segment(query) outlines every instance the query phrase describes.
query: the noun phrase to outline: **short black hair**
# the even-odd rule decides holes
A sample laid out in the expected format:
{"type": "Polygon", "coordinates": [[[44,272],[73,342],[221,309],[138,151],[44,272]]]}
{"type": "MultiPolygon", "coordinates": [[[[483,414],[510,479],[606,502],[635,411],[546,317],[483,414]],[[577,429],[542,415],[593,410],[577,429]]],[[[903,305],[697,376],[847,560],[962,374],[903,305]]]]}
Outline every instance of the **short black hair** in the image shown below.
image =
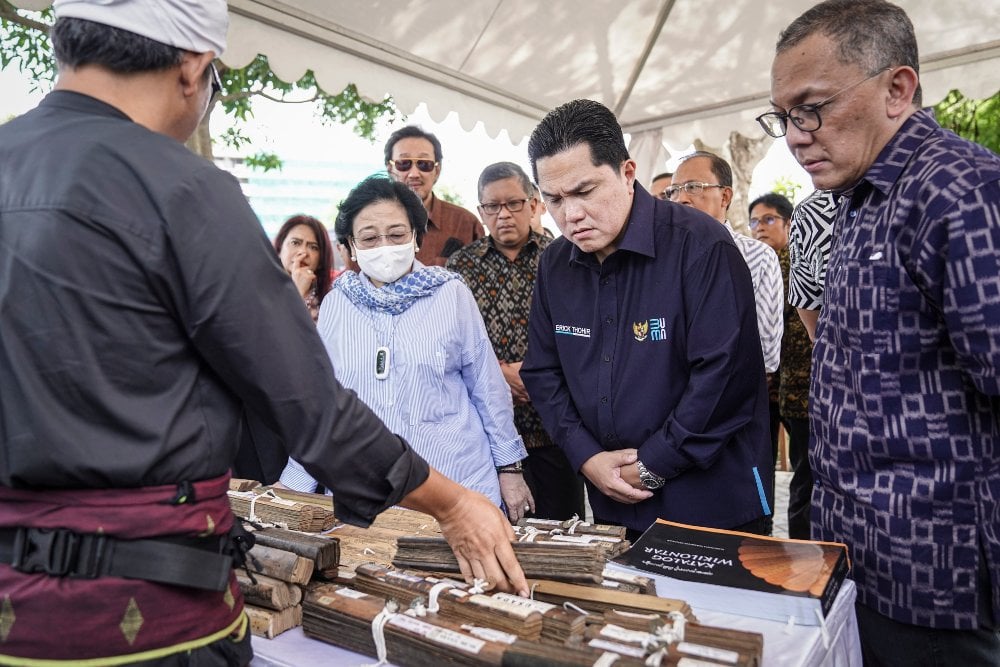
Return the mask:
{"type": "Polygon", "coordinates": [[[499,162],[490,165],[483,169],[478,181],[477,192],[480,201],[482,198],[483,189],[488,185],[494,182],[510,178],[514,178],[518,179],[525,195],[530,198],[535,196],[535,187],[529,177],[519,165],[511,162],[499,162]]]}
{"type": "Polygon", "coordinates": [[[60,65],[74,69],[84,65],[98,65],[120,74],[125,74],[168,69],[180,64],[183,54],[182,50],[123,29],[79,18],[62,17],[57,19],[50,32],[54,54],[60,65]]]}
{"type": "Polygon", "coordinates": [[[391,161],[394,145],[400,140],[406,138],[420,138],[425,139],[431,143],[433,148],[435,161],[440,162],[444,159],[440,142],[434,134],[425,131],[419,127],[410,125],[399,129],[392,133],[386,143],[384,149],[384,160],[387,165],[391,161]]]}
{"type": "MultiPolygon", "coordinates": [[[[836,42],[838,58],[844,64],[855,64],[871,75],[890,67],[903,65],[911,67],[919,74],[919,51],[912,22],[902,8],[884,0],[827,0],[812,7],[797,18],[780,33],[775,51],[778,55],[816,33],[826,36],[836,42]]],[[[917,106],[921,106],[922,92],[918,83],[912,102],[917,106]]]]}
{"type": "Polygon", "coordinates": [[[694,158],[707,158],[710,162],[710,167],[712,172],[718,180],[720,185],[732,188],[733,184],[733,176],[731,167],[728,162],[716,154],[706,151],[696,151],[682,158],[681,163],[694,158]]]}
{"type": "Polygon", "coordinates": [[[621,127],[613,113],[606,107],[598,102],[585,99],[579,99],[564,104],[549,112],[530,135],[528,153],[535,181],[538,181],[537,161],[583,144],[589,145],[592,166],[610,165],[615,171],[629,156],[621,127]]]}
{"type": "Polygon", "coordinates": [[[418,245],[422,240],[427,224],[427,213],[418,195],[405,185],[390,179],[387,175],[377,174],[367,178],[354,187],[340,204],[334,227],[334,231],[339,243],[346,246],[353,230],[354,219],[362,209],[373,203],[381,201],[391,201],[399,203],[405,211],[415,235],[418,245]]]}
{"type": "Polygon", "coordinates": [[[770,192],[758,197],[749,204],[748,209],[748,216],[757,205],[762,204],[770,207],[776,210],[786,221],[790,221],[794,208],[793,204],[784,196],[775,192],[770,192]]]}
{"type": "Polygon", "coordinates": [[[664,172],[654,176],[650,181],[650,184],[662,178],[672,178],[674,174],[671,172],[664,172]]]}

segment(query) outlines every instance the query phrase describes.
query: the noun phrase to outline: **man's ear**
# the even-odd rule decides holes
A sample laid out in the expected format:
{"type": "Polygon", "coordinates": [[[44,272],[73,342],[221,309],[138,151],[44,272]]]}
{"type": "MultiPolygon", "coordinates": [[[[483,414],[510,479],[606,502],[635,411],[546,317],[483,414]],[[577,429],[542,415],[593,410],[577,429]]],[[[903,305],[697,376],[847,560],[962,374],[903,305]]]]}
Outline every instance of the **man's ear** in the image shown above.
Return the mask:
{"type": "Polygon", "coordinates": [[[733,199],[734,195],[734,191],[732,187],[727,186],[721,189],[721,196],[723,208],[724,211],[728,211],[733,199]]]}
{"type": "Polygon", "coordinates": [[[184,51],[179,70],[179,84],[184,95],[191,96],[200,94],[206,86],[206,71],[214,57],[214,52],[198,53],[184,51]]]}
{"type": "Polygon", "coordinates": [[[919,84],[919,77],[915,70],[908,66],[900,66],[892,72],[888,90],[887,103],[887,116],[894,119],[912,109],[913,99],[919,84]]]}

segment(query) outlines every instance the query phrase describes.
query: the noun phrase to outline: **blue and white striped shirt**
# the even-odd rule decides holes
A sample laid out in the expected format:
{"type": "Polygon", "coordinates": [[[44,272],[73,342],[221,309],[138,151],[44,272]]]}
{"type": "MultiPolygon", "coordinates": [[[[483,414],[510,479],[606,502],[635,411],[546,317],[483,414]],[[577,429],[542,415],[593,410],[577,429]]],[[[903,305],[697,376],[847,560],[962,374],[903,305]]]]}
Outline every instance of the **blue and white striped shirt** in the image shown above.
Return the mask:
{"type": "MultiPolygon", "coordinates": [[[[421,298],[399,316],[357,307],[341,290],[332,290],[323,301],[317,327],[331,360],[338,381],[352,390],[384,421],[391,431],[402,436],[428,463],[455,482],[485,495],[499,506],[501,499],[496,468],[526,458],[526,449],[514,426],[511,395],[496,359],[475,300],[466,285],[457,279],[444,283],[433,295],[421,298]],[[388,375],[384,380],[375,378],[376,353],[380,347],[388,348],[388,375]]],[[[313,490],[317,483],[291,460],[280,481],[295,490],[313,490]]]]}

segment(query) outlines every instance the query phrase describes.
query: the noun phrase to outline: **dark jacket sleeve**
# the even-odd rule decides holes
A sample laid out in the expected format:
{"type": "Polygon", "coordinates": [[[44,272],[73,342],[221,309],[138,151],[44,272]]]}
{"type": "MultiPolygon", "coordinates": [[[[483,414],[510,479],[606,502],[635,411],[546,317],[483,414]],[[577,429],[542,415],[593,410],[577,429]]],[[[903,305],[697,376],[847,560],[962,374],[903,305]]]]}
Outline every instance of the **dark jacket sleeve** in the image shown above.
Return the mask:
{"type": "Polygon", "coordinates": [[[533,405],[542,419],[543,425],[553,441],[562,448],[574,469],[578,471],[587,460],[604,450],[600,443],[585,426],[571,395],[559,356],[549,304],[550,295],[548,286],[546,267],[554,260],[554,254],[543,254],[536,279],[529,318],[528,347],[520,373],[533,405]]]}
{"type": "Polygon", "coordinates": [[[640,460],[659,475],[671,479],[693,466],[708,470],[730,442],[753,422],[764,379],[763,362],[756,321],[756,312],[751,278],[745,262],[735,245],[720,242],[714,244],[688,266],[683,283],[688,325],[686,334],[689,377],[685,391],[665,423],[638,447],[640,460]]]}
{"type": "Polygon", "coordinates": [[[210,166],[186,180],[186,187],[175,194],[168,219],[178,226],[170,230],[179,277],[175,298],[180,321],[201,357],[248,408],[287,446],[288,451],[310,474],[334,492],[339,519],[364,526],[382,510],[397,503],[427,478],[428,466],[400,437],[393,435],[361,401],[337,382],[315,327],[291,280],[285,274],[235,180],[210,166]]]}

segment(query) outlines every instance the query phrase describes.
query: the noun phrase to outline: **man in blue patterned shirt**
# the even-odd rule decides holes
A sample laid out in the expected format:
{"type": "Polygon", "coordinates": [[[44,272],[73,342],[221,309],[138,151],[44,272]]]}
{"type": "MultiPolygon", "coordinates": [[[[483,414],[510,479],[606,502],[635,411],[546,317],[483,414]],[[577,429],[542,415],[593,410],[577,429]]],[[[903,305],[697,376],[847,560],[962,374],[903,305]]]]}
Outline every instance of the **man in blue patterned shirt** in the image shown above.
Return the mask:
{"type": "Polygon", "coordinates": [[[858,619],[865,664],[1000,664],[1000,638],[995,625],[1000,607],[1000,225],[1000,157],[939,127],[929,110],[920,110],[919,62],[912,24],[901,9],[882,0],[827,0],[798,17],[779,37],[772,72],[772,111],[758,118],[769,135],[785,138],[796,160],[809,172],[816,187],[835,191],[841,197],[814,355],[810,406],[814,438],[810,459],[816,481],[813,498],[813,538],[847,542],[859,591],[858,619]]]}

